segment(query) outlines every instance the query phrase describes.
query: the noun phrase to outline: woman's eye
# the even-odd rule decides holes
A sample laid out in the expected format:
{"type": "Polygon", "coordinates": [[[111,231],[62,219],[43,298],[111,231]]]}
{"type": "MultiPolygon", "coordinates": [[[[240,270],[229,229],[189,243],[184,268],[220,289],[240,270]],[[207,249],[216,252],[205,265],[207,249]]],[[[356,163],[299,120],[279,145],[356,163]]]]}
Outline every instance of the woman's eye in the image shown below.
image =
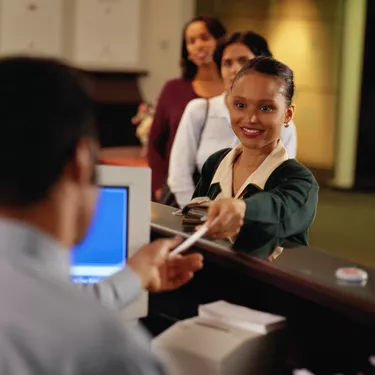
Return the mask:
{"type": "Polygon", "coordinates": [[[264,105],[260,107],[260,110],[264,112],[271,112],[272,110],[272,108],[270,106],[264,105]]]}
{"type": "Polygon", "coordinates": [[[244,109],[245,108],[245,104],[240,102],[236,102],[238,103],[235,103],[235,106],[240,109],[244,109]]]}
{"type": "Polygon", "coordinates": [[[247,59],[246,57],[242,57],[238,59],[238,63],[242,66],[246,64],[245,63],[250,59],[247,59]]]}

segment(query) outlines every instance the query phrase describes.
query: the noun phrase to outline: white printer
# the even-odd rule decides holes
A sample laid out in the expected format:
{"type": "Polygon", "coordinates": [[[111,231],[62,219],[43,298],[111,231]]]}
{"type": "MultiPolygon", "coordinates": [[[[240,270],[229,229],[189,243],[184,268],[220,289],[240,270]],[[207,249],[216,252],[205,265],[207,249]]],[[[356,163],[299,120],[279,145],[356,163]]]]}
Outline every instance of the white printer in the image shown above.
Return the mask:
{"type": "Polygon", "coordinates": [[[279,344],[282,329],[285,325],[285,318],[261,312],[230,304],[224,301],[219,301],[212,304],[204,305],[199,307],[199,316],[178,322],[153,340],[152,345],[152,350],[163,359],[171,375],[255,375],[268,374],[274,364],[275,355],[279,344]]]}

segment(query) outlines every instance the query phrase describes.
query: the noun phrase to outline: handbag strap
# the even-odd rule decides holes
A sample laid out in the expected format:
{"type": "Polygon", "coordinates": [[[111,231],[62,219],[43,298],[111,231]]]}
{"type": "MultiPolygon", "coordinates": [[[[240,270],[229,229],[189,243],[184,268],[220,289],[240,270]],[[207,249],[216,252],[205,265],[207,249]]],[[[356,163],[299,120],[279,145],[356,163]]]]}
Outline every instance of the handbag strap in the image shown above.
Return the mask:
{"type": "Polygon", "coordinates": [[[209,109],[209,100],[210,99],[206,98],[206,107],[205,114],[201,128],[201,129],[199,137],[197,146],[197,150],[199,149],[203,132],[207,121],[209,109]]]}

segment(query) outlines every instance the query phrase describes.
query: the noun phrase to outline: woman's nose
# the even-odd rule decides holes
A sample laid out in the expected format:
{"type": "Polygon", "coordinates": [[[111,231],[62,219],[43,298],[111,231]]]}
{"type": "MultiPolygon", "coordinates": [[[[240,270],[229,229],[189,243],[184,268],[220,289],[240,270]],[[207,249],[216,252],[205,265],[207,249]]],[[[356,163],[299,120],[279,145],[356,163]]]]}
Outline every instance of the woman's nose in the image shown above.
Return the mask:
{"type": "Polygon", "coordinates": [[[248,118],[249,124],[253,124],[257,122],[257,118],[255,113],[251,112],[253,113],[249,113],[248,118]]]}
{"type": "Polygon", "coordinates": [[[202,47],[203,47],[204,43],[201,39],[197,39],[195,43],[195,47],[198,49],[202,47]]]}
{"type": "Polygon", "coordinates": [[[234,62],[232,65],[232,73],[236,74],[235,75],[241,70],[242,66],[242,65],[237,62],[234,62]]]}
{"type": "Polygon", "coordinates": [[[238,72],[238,70],[236,66],[234,65],[236,64],[232,64],[230,68],[230,72],[231,76],[235,77],[238,72]]]}

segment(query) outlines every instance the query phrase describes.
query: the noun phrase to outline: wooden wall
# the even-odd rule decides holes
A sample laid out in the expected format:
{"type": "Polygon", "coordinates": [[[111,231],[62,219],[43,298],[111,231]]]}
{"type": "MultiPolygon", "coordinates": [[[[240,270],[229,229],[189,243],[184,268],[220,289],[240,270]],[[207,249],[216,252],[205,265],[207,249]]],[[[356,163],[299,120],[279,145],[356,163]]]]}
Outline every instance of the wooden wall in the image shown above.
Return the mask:
{"type": "Polygon", "coordinates": [[[298,158],[311,167],[330,171],[334,167],[335,144],[335,132],[337,117],[337,102],[339,91],[338,79],[340,68],[340,52],[343,9],[345,0],[230,0],[197,0],[197,14],[211,14],[220,18],[227,25],[229,32],[248,30],[256,31],[267,38],[274,56],[289,65],[295,73],[296,93],[295,97],[296,111],[295,121],[298,132],[298,158]]]}

